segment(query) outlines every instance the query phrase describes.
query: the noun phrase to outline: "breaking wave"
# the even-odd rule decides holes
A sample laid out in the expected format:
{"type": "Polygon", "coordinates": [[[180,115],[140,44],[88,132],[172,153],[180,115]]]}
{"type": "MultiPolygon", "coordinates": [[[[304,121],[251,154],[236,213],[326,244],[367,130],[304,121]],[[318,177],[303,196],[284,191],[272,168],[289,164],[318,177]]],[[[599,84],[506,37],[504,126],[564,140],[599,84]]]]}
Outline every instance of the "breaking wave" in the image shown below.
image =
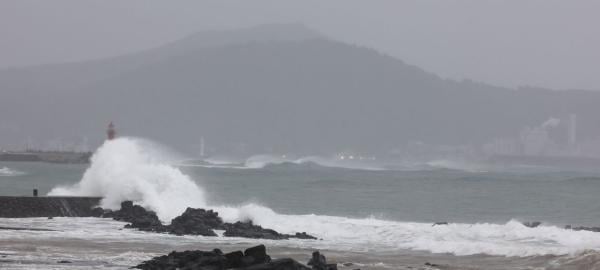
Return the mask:
{"type": "Polygon", "coordinates": [[[330,158],[318,156],[309,156],[296,159],[272,155],[254,155],[241,162],[227,159],[215,159],[211,158],[200,160],[190,160],[177,163],[177,166],[186,167],[199,167],[212,168],[235,169],[264,169],[287,168],[305,168],[309,167],[316,168],[332,168],[358,170],[387,170],[387,169],[372,163],[358,161],[346,161],[338,160],[335,158],[330,158]]]}
{"type": "Polygon", "coordinates": [[[469,162],[464,160],[456,160],[440,159],[436,159],[438,160],[433,160],[425,163],[424,165],[428,166],[433,169],[441,169],[458,170],[468,172],[486,172],[491,168],[482,164],[478,164],[473,162],[469,162]]]}
{"type": "Polygon", "coordinates": [[[336,157],[314,156],[308,156],[295,159],[283,156],[269,155],[254,155],[241,162],[223,159],[206,159],[196,162],[187,162],[178,164],[178,166],[194,166],[210,168],[241,169],[276,169],[305,168],[325,168],[374,171],[421,171],[452,170],[477,173],[490,171],[491,167],[483,164],[479,164],[462,160],[446,160],[438,159],[418,162],[414,161],[395,161],[381,162],[370,159],[341,160],[336,157]]]}
{"type": "Polygon", "coordinates": [[[7,177],[18,176],[26,175],[26,173],[18,170],[13,169],[6,167],[2,167],[4,168],[0,168],[0,177],[3,176],[7,177]]]}
{"type": "Polygon", "coordinates": [[[94,154],[91,159],[91,165],[85,172],[81,181],[73,186],[54,188],[47,194],[53,196],[61,195],[80,196],[98,196],[103,197],[101,204],[102,208],[118,209],[122,201],[131,200],[145,207],[154,210],[163,221],[168,221],[182,212],[188,207],[206,207],[204,191],[187,176],[174,166],[169,165],[172,161],[169,155],[165,155],[158,145],[146,140],[131,138],[120,138],[110,141],[106,141],[94,154]]]}
{"type": "Polygon", "coordinates": [[[573,254],[587,250],[600,250],[600,234],[586,231],[574,231],[552,226],[542,226],[535,228],[526,227],[518,221],[512,220],[504,224],[479,223],[475,224],[468,224],[460,223],[438,226],[434,226],[430,223],[388,221],[375,218],[368,218],[360,219],[335,216],[315,215],[285,215],[276,213],[269,209],[254,205],[242,207],[242,211],[256,223],[285,233],[292,233],[300,231],[306,231],[320,238],[324,239],[324,243],[314,243],[310,245],[322,245],[321,248],[326,248],[344,250],[367,251],[420,250],[435,253],[447,253],[460,256],[480,254],[520,257],[551,254],[556,255],[573,254]]]}
{"type": "MultiPolygon", "coordinates": [[[[267,207],[256,204],[247,204],[239,206],[213,205],[206,201],[204,190],[188,176],[184,174],[158,151],[155,144],[147,141],[133,138],[121,138],[105,142],[92,157],[92,163],[79,183],[73,186],[54,188],[48,195],[103,196],[101,207],[117,209],[121,201],[130,200],[156,212],[161,220],[167,222],[184,211],[186,207],[199,207],[213,209],[227,222],[252,220],[256,224],[285,233],[292,233],[305,231],[325,240],[308,243],[312,246],[345,250],[421,250],[436,253],[449,253],[458,255],[484,254],[510,256],[553,255],[572,254],[586,250],[600,250],[600,233],[567,230],[552,226],[540,226],[536,228],[529,228],[514,220],[501,224],[482,223],[478,224],[452,224],[440,226],[433,226],[428,223],[390,221],[374,218],[355,218],[321,215],[302,215],[280,214],[267,207]]],[[[291,244],[296,242],[280,242],[291,244]]]]}
{"type": "Polygon", "coordinates": [[[259,169],[281,165],[310,165],[324,167],[361,170],[384,170],[384,169],[372,163],[360,161],[344,161],[334,158],[330,158],[318,156],[308,156],[296,159],[292,159],[284,157],[269,155],[256,155],[247,159],[245,163],[245,167],[250,168],[259,169]]]}

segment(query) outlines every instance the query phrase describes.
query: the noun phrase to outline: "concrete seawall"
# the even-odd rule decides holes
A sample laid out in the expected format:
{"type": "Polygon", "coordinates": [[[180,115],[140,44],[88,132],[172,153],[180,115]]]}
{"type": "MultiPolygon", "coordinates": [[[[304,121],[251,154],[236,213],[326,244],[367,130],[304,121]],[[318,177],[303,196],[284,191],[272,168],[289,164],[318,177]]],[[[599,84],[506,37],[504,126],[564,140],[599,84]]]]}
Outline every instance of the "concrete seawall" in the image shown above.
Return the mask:
{"type": "Polygon", "coordinates": [[[84,217],[92,215],[92,209],[98,205],[101,199],[100,197],[28,197],[6,196],[0,196],[0,218],[15,218],[38,217],[84,217]]]}

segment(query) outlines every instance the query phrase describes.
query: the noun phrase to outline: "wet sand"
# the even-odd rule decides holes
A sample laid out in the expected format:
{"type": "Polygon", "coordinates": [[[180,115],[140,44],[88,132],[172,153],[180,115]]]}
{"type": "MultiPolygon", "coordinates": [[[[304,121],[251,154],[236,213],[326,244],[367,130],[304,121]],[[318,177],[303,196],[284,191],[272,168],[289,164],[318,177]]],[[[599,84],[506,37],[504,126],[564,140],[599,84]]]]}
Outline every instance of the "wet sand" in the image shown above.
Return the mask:
{"type": "MultiPolygon", "coordinates": [[[[70,239],[2,239],[0,243],[0,269],[127,269],[155,256],[162,255],[174,250],[211,250],[215,248],[219,248],[226,252],[247,248],[253,245],[249,243],[222,243],[218,245],[200,242],[177,245],[156,242],[150,243],[143,243],[135,241],[113,241],[70,239]]],[[[590,252],[574,256],[553,256],[507,257],[482,255],[460,256],[455,256],[448,254],[433,254],[425,252],[409,251],[401,253],[374,253],[322,250],[330,262],[337,262],[339,269],[363,269],[372,270],[395,269],[461,269],[465,270],[476,269],[570,269],[577,270],[598,269],[600,257],[597,252],[590,252]]],[[[290,257],[306,264],[313,249],[278,247],[268,247],[268,253],[274,258],[290,257]]]]}

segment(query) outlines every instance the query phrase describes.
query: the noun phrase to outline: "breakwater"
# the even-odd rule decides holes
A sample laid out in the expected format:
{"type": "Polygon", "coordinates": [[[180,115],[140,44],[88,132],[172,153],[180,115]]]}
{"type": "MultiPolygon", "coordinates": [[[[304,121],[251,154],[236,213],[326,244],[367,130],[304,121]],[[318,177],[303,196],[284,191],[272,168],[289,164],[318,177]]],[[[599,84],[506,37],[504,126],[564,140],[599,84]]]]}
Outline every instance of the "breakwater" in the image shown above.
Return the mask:
{"type": "Polygon", "coordinates": [[[44,162],[51,163],[74,164],[85,164],[89,163],[92,152],[76,152],[54,151],[32,151],[20,152],[0,152],[0,161],[23,162],[44,162]]]}
{"type": "Polygon", "coordinates": [[[83,217],[92,216],[92,209],[100,203],[101,197],[56,197],[52,196],[44,197],[34,197],[4,196],[0,196],[0,218],[16,218],[39,217],[83,217]]]}

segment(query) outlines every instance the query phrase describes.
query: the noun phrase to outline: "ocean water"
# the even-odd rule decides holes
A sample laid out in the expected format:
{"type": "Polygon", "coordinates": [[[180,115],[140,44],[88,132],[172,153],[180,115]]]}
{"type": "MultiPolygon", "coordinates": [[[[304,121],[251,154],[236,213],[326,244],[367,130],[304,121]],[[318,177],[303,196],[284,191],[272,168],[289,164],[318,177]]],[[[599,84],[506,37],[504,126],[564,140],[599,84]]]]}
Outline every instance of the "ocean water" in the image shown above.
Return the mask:
{"type": "Polygon", "coordinates": [[[579,172],[543,169],[511,170],[489,168],[482,170],[437,167],[433,166],[388,170],[370,164],[363,166],[345,166],[314,157],[301,160],[275,160],[260,156],[241,162],[230,164],[223,162],[206,163],[182,162],[180,158],[154,143],[134,138],[123,138],[104,144],[95,154],[90,165],[66,165],[35,163],[0,163],[0,195],[29,195],[34,187],[42,194],[103,196],[102,207],[117,208],[121,200],[129,199],[155,211],[165,223],[189,206],[215,209],[227,221],[248,220],[284,233],[305,231],[323,240],[266,241],[221,237],[182,237],[122,230],[123,223],[105,219],[84,218],[26,219],[0,219],[0,227],[29,227],[51,229],[56,231],[22,231],[0,230],[0,266],[17,269],[28,269],[51,265],[56,269],[126,268],[151,257],[174,249],[207,248],[239,249],[258,243],[266,243],[275,255],[295,257],[304,262],[312,249],[321,249],[339,262],[351,262],[363,269],[398,269],[421,266],[426,261],[436,262],[448,269],[592,269],[600,266],[600,233],[566,230],[562,228],[566,224],[591,226],[600,225],[600,204],[597,199],[600,189],[600,175],[596,172],[579,172]],[[540,221],[544,224],[537,228],[526,228],[520,221],[540,221]],[[60,258],[76,262],[70,265],[55,264],[60,258]],[[433,222],[450,222],[446,226],[432,226],[433,222]]]}

